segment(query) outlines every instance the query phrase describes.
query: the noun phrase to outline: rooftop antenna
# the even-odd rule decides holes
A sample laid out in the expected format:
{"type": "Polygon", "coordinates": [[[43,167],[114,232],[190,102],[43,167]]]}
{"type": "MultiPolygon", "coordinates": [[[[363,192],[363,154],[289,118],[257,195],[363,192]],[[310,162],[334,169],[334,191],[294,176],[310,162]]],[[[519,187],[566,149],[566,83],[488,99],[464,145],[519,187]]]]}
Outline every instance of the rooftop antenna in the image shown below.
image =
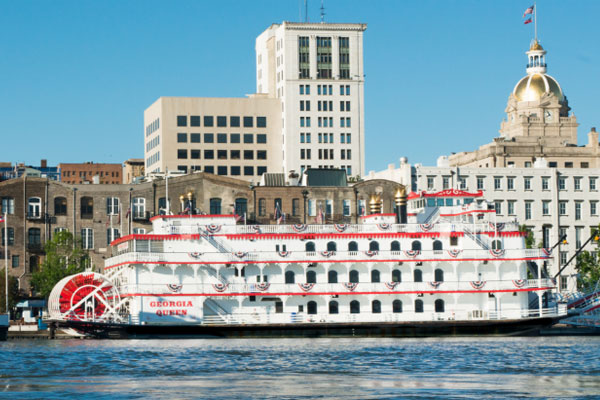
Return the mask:
{"type": "Polygon", "coordinates": [[[321,0],[321,8],[320,6],[321,14],[320,12],[321,23],[324,23],[325,11],[324,4],[324,0],[321,0]]]}

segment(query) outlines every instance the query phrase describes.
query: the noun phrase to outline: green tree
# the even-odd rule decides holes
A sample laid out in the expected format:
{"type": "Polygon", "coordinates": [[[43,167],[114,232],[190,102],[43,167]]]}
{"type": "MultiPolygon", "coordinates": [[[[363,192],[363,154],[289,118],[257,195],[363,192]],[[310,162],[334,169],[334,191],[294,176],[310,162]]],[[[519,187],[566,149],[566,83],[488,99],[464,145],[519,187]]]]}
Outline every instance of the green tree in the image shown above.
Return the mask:
{"type": "Polygon", "coordinates": [[[52,239],[45,246],[45,258],[39,271],[33,273],[31,281],[32,288],[43,297],[47,298],[55,285],[64,277],[85,271],[85,267],[89,262],[87,251],[82,250],[80,242],[69,232],[63,231],[56,233],[52,239]]]}
{"type": "Polygon", "coordinates": [[[596,285],[600,279],[600,261],[598,255],[599,240],[598,235],[600,231],[600,226],[592,233],[596,236],[592,240],[592,244],[594,247],[594,252],[586,251],[582,251],[577,257],[575,269],[576,269],[579,275],[578,285],[581,289],[596,285]]]}
{"type": "MultiPolygon", "coordinates": [[[[18,298],[18,280],[13,276],[9,275],[8,284],[8,309],[10,310],[14,308],[17,302],[18,298]]],[[[5,308],[6,298],[6,292],[5,269],[0,270],[0,313],[5,313],[6,307],[5,308]]]]}
{"type": "Polygon", "coordinates": [[[535,241],[533,233],[530,228],[529,228],[525,225],[520,225],[519,228],[519,232],[526,233],[525,238],[525,242],[527,250],[528,249],[532,249],[535,245],[535,241]]]}

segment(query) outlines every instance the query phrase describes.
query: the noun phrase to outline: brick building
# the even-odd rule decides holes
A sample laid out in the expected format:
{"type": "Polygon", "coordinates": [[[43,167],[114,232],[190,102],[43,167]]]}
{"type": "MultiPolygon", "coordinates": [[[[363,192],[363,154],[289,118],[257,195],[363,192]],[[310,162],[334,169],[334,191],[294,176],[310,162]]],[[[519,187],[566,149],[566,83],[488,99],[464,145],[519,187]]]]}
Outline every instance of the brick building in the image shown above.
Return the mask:
{"type": "Polygon", "coordinates": [[[123,172],[123,168],[121,164],[111,164],[87,162],[85,163],[63,163],[59,164],[59,169],[61,173],[61,181],[68,184],[96,183],[101,184],[121,184],[123,180],[122,176],[123,172]]]}

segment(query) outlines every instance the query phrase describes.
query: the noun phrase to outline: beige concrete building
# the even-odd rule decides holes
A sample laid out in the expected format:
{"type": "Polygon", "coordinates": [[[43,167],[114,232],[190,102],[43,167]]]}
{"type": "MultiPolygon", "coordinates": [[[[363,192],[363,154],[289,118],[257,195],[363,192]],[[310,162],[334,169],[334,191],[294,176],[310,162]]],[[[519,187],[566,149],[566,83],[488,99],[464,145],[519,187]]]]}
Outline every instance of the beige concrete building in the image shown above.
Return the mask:
{"type": "Polygon", "coordinates": [[[557,80],[546,73],[547,69],[545,58],[546,52],[538,41],[534,40],[528,52],[527,75],[518,82],[509,97],[506,109],[506,119],[501,123],[500,137],[474,151],[454,154],[448,157],[450,166],[464,166],[486,168],[509,167],[532,167],[537,159],[544,158],[550,168],[600,168],[600,148],[598,132],[593,127],[588,134],[588,143],[584,146],[578,146],[577,137],[578,124],[575,116],[571,114],[567,98],[557,80]]]}
{"type": "Polygon", "coordinates": [[[187,173],[199,171],[253,181],[258,181],[263,172],[282,172],[280,100],[266,96],[255,95],[245,98],[161,97],[144,112],[145,133],[145,166],[146,176],[152,173],[178,170],[187,173]]]}
{"type": "Polygon", "coordinates": [[[129,159],[124,162],[123,167],[123,184],[129,184],[134,182],[135,178],[143,177],[145,173],[144,164],[144,159],[129,159]]]}

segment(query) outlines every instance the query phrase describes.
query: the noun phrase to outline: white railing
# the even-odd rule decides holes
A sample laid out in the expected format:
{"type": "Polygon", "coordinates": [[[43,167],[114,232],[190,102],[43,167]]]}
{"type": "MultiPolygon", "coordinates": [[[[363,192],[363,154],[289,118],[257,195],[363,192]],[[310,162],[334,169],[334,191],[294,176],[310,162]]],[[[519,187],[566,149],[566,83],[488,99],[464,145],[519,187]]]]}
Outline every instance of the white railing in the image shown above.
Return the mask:
{"type": "MultiPolygon", "coordinates": [[[[389,233],[400,232],[413,233],[432,232],[436,233],[441,232],[450,232],[454,231],[461,232],[464,226],[469,226],[472,231],[477,232],[489,232],[495,230],[487,223],[468,224],[458,221],[450,223],[436,223],[432,226],[424,230],[421,224],[341,224],[335,225],[331,224],[325,225],[222,225],[216,234],[293,234],[297,233],[301,234],[340,233],[389,233]]],[[[172,234],[204,234],[206,226],[198,224],[180,225],[169,225],[164,225],[165,233],[172,234]]],[[[513,222],[504,223],[503,231],[514,231],[518,230],[518,224],[513,222]]]]}
{"type": "Polygon", "coordinates": [[[308,314],[304,313],[232,313],[224,320],[219,316],[205,316],[200,324],[215,325],[232,325],[243,324],[247,325],[268,324],[303,323],[326,323],[337,324],[341,323],[380,322],[434,321],[459,321],[525,319],[529,318],[558,317],[566,315],[559,307],[554,307],[537,310],[512,309],[500,311],[473,310],[469,311],[459,311],[449,310],[441,313],[431,312],[416,313],[412,310],[406,310],[400,313],[371,313],[370,308],[362,307],[359,313],[352,314],[346,313],[333,314],[325,313],[308,314]]]}
{"type": "MultiPolygon", "coordinates": [[[[378,283],[368,282],[354,284],[344,283],[287,284],[283,283],[252,283],[236,282],[228,283],[224,286],[216,286],[211,283],[183,283],[177,295],[190,295],[207,294],[223,296],[272,295],[311,295],[315,292],[319,295],[344,294],[352,295],[357,293],[384,294],[454,292],[478,292],[485,293],[501,291],[514,291],[522,289],[533,289],[546,290],[555,286],[551,279],[532,279],[519,281],[505,280],[472,282],[468,281],[422,282],[376,282],[378,283]]],[[[160,284],[129,284],[118,287],[120,292],[123,296],[131,293],[154,295],[171,294],[166,283],[160,284]]]]}
{"type": "Polygon", "coordinates": [[[290,251],[284,257],[278,252],[263,251],[226,253],[216,252],[206,252],[195,257],[186,252],[152,253],[131,252],[115,256],[106,260],[105,267],[111,267],[123,263],[139,263],[166,262],[186,264],[191,263],[218,263],[241,262],[268,263],[282,263],[299,262],[320,263],[343,262],[416,262],[477,260],[500,261],[507,259],[550,259],[551,257],[541,249],[516,249],[504,250],[499,253],[493,253],[489,250],[479,249],[464,249],[454,253],[444,250],[430,250],[420,251],[418,254],[404,251],[391,251],[387,250],[374,252],[357,251],[340,251],[330,252],[325,255],[320,252],[290,251]]]}

